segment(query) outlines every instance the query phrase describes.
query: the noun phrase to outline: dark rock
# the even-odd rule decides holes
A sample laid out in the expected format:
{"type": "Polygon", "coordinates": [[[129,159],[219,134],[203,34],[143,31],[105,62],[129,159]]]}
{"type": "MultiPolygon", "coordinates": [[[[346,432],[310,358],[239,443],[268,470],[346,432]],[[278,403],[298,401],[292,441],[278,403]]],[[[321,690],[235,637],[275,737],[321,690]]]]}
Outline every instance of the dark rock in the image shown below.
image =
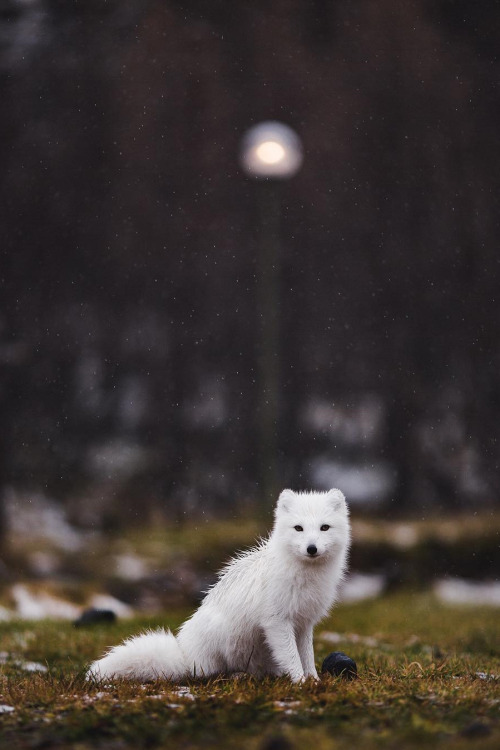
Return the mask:
{"type": "Polygon", "coordinates": [[[355,662],[343,652],[333,652],[324,659],[321,669],[321,673],[329,673],[335,676],[339,676],[349,680],[357,678],[357,667],[355,662]]]}
{"type": "Polygon", "coordinates": [[[116,622],[117,616],[112,610],[102,609],[90,608],[83,611],[79,618],[74,623],[74,627],[89,626],[100,624],[110,624],[116,622]]]}
{"type": "Polygon", "coordinates": [[[478,720],[475,720],[461,731],[461,736],[472,739],[476,738],[485,737],[490,735],[492,730],[488,725],[478,720]]]}
{"type": "Polygon", "coordinates": [[[292,750],[293,746],[289,740],[285,737],[281,735],[275,735],[277,736],[270,737],[263,742],[261,746],[261,750],[292,750]]]}

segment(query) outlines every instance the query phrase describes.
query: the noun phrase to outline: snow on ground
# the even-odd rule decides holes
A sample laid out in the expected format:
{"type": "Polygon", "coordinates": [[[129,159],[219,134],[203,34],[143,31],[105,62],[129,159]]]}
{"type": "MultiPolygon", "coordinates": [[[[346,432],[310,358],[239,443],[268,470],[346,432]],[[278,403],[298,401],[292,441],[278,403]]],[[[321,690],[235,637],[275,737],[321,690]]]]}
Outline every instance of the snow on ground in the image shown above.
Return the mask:
{"type": "Polygon", "coordinates": [[[457,578],[448,578],[437,581],[434,585],[433,590],[435,594],[439,599],[447,604],[465,604],[477,606],[500,606],[500,582],[496,581],[484,582],[473,581],[457,578]]]}
{"type": "Polygon", "coordinates": [[[15,604],[14,611],[5,610],[5,619],[18,618],[28,620],[54,619],[69,620],[76,620],[81,614],[83,610],[90,607],[98,609],[105,609],[113,611],[118,617],[123,618],[131,617],[133,613],[132,608],[112,596],[105,594],[95,594],[91,596],[84,607],[76,605],[47,593],[35,589],[23,584],[16,584],[10,589],[10,594],[15,604]]]}
{"type": "Polygon", "coordinates": [[[9,533],[28,539],[36,537],[45,538],[61,549],[69,552],[78,551],[83,547],[85,540],[84,535],[77,531],[67,520],[65,509],[41,493],[34,493],[27,496],[19,494],[12,489],[6,494],[5,503],[6,523],[9,533]]]}
{"type": "Polygon", "coordinates": [[[416,530],[412,525],[404,523],[394,524],[392,531],[391,538],[394,544],[399,547],[405,549],[415,546],[418,542],[418,534],[416,530]]]}
{"type": "MultiPolygon", "coordinates": [[[[9,591],[15,605],[13,610],[0,606],[0,621],[8,621],[14,619],[33,620],[50,619],[69,620],[74,621],[88,608],[111,610],[121,619],[132,617],[135,611],[128,605],[108,594],[95,594],[89,598],[84,606],[79,606],[24,584],[14,584],[9,591]]],[[[455,605],[488,606],[500,607],[500,583],[495,581],[491,582],[477,582],[460,579],[443,579],[436,582],[432,588],[434,595],[446,604],[455,605]]],[[[339,602],[348,604],[381,596],[385,590],[386,579],[383,575],[354,573],[347,577],[341,588],[339,602]]],[[[40,665],[27,663],[23,668],[40,672],[40,665]]],[[[335,633],[330,640],[334,643],[335,633]]]]}
{"type": "Polygon", "coordinates": [[[385,588],[386,580],[383,575],[375,574],[350,573],[341,585],[339,601],[345,603],[350,603],[380,596],[385,588]]]}
{"type": "Polygon", "coordinates": [[[12,616],[12,615],[11,611],[6,608],[2,606],[0,606],[0,622],[4,622],[10,620],[12,616]]]}
{"type": "Polygon", "coordinates": [[[124,580],[134,581],[138,581],[145,578],[149,572],[148,565],[144,559],[132,553],[123,553],[115,556],[114,560],[115,566],[115,572],[117,576],[124,580]]]}
{"type": "Polygon", "coordinates": [[[81,608],[64,600],[59,599],[44,592],[36,592],[21,584],[16,584],[11,589],[11,595],[14,600],[16,609],[15,615],[22,619],[33,620],[38,620],[46,618],[63,619],[76,619],[81,612],[81,608]]]}
{"type": "Polygon", "coordinates": [[[321,631],[317,637],[327,643],[336,645],[344,642],[364,645],[370,648],[380,648],[383,644],[375,638],[371,636],[364,636],[354,633],[340,633],[332,631],[321,631]]]}
{"type": "Polygon", "coordinates": [[[47,666],[40,663],[39,662],[27,661],[20,659],[12,659],[12,655],[7,652],[3,651],[0,654],[0,665],[10,664],[9,663],[16,667],[28,672],[47,672],[48,670],[47,666]]]}

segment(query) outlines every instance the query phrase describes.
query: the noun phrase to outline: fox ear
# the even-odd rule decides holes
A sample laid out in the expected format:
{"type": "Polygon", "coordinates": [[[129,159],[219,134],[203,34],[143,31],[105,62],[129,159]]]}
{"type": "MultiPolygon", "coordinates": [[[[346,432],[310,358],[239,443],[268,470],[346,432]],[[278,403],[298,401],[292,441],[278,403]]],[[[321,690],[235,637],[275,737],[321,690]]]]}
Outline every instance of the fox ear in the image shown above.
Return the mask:
{"type": "Polygon", "coordinates": [[[294,498],[294,492],[289,489],[285,489],[280,493],[276,507],[276,511],[280,510],[286,512],[288,512],[290,508],[294,498]]]}
{"type": "Polygon", "coordinates": [[[327,499],[331,504],[332,508],[336,511],[340,511],[346,508],[346,500],[344,494],[338,489],[331,489],[327,494],[327,499]]]}

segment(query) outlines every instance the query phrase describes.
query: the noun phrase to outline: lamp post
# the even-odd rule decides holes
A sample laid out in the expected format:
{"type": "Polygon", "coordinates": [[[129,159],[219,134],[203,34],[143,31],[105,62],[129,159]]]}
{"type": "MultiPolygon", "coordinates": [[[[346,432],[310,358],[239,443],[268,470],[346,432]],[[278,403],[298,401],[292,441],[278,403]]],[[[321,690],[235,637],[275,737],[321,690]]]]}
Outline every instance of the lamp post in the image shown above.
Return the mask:
{"type": "Polygon", "coordinates": [[[280,407],[280,287],[281,255],[280,228],[281,208],[278,183],[295,175],[300,168],[303,159],[301,142],[298,136],[289,126],[273,121],[267,121],[254,126],[247,131],[242,139],[241,162],[243,169],[248,176],[255,179],[259,237],[256,261],[257,271],[257,308],[259,332],[258,351],[258,390],[257,423],[259,466],[259,478],[262,501],[268,509],[270,501],[275,499],[278,489],[278,443],[280,407]]]}

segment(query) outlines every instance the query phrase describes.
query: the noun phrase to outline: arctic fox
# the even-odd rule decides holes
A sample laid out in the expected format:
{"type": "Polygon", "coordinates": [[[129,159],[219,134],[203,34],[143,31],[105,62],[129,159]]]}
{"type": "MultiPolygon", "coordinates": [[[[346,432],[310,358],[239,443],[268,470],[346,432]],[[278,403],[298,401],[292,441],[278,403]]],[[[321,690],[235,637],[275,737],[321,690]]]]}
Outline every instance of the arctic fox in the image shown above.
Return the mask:
{"type": "Polygon", "coordinates": [[[97,679],[122,678],[144,681],[160,678],[178,680],[182,678],[244,672],[257,676],[270,675],[287,675],[296,683],[310,677],[317,679],[313,648],[313,627],[328,611],[335,599],[338,586],[345,570],[350,537],[348,513],[344,495],[337,488],[326,492],[295,492],[287,489],[280,494],[275,511],[275,521],[272,533],[253,548],[236,556],[222,571],[218,581],[209,591],[197,610],[180,628],[176,635],[162,629],[130,638],[90,666],[87,677],[97,679]]]}

